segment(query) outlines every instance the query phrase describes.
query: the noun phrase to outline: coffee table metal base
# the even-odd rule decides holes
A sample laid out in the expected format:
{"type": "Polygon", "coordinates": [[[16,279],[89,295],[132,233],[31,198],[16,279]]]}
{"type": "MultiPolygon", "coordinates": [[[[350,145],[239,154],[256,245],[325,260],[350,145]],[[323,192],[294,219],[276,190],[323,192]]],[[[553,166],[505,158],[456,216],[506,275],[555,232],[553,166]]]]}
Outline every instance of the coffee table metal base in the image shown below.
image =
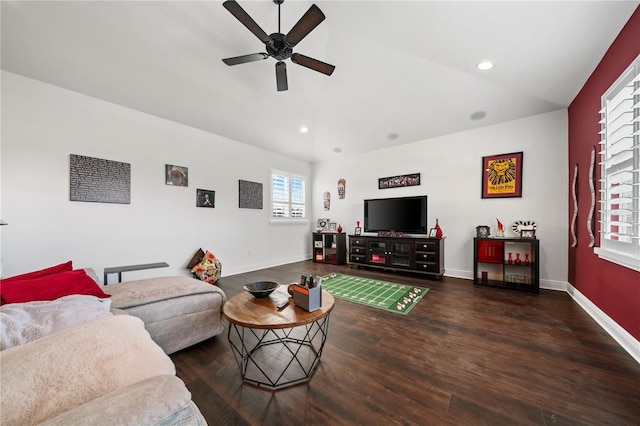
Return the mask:
{"type": "Polygon", "coordinates": [[[327,338],[330,314],[315,321],[304,325],[290,328],[256,329],[241,326],[233,323],[229,323],[228,340],[244,381],[251,384],[272,389],[278,389],[306,382],[311,378],[320,362],[323,349],[327,338]]]}

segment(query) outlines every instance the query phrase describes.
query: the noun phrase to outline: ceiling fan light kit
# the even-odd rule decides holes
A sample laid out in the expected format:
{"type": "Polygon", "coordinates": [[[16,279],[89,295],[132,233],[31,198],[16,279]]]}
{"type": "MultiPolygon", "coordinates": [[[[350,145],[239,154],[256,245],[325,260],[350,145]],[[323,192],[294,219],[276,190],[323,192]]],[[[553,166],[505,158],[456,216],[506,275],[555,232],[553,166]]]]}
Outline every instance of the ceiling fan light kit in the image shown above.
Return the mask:
{"type": "Polygon", "coordinates": [[[280,32],[280,6],[285,0],[273,0],[278,6],[278,32],[268,35],[260,27],[235,0],[227,0],[222,4],[226,9],[259,39],[265,44],[266,53],[263,52],[222,59],[224,63],[230,66],[262,60],[272,57],[278,61],[275,66],[277,91],[288,91],[287,72],[285,60],[290,58],[293,63],[330,76],[335,71],[335,66],[304,55],[293,52],[293,48],[324,20],[325,16],[314,3],[286,35],[280,32]]]}

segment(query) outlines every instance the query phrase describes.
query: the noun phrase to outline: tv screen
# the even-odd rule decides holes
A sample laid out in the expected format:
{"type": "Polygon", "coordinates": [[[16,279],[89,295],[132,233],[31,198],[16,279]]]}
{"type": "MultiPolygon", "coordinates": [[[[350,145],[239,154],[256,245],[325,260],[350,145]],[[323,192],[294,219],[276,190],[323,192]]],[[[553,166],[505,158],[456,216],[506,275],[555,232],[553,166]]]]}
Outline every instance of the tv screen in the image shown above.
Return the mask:
{"type": "Polygon", "coordinates": [[[376,199],[369,199],[364,201],[364,232],[391,231],[407,233],[424,234],[428,233],[427,222],[427,195],[419,196],[396,198],[376,199]]]}

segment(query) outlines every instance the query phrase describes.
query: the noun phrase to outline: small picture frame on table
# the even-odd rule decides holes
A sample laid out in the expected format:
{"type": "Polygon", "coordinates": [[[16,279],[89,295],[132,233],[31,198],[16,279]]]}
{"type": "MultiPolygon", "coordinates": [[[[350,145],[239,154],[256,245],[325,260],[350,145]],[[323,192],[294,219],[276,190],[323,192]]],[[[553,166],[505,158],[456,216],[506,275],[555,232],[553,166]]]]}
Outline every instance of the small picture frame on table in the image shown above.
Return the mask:
{"type": "Polygon", "coordinates": [[[520,237],[522,238],[535,239],[535,230],[533,229],[521,229],[520,232],[520,237]]]}
{"type": "Polygon", "coordinates": [[[317,222],[317,225],[316,230],[319,232],[326,230],[328,228],[330,219],[328,218],[319,218],[317,222]]]}
{"type": "Polygon", "coordinates": [[[490,236],[490,227],[485,225],[481,225],[476,227],[476,237],[479,238],[489,238],[490,236]]]}
{"type": "Polygon", "coordinates": [[[437,236],[437,228],[431,228],[428,235],[431,238],[436,238],[437,236]]]}
{"type": "Polygon", "coordinates": [[[354,235],[359,236],[361,235],[362,229],[361,227],[356,227],[354,233],[354,235]]]}
{"type": "Polygon", "coordinates": [[[336,232],[337,230],[337,224],[336,222],[332,222],[330,223],[329,224],[329,231],[336,232]]]}

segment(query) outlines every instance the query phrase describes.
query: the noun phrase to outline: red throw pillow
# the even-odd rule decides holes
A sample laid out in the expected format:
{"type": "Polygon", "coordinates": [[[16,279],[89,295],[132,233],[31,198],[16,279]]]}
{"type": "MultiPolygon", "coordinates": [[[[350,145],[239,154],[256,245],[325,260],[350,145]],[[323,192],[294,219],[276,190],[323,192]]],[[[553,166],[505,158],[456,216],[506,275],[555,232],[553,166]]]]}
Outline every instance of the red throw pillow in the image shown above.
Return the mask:
{"type": "Polygon", "coordinates": [[[62,272],[72,271],[72,261],[68,261],[68,262],[40,270],[27,273],[7,278],[1,280],[2,284],[9,282],[26,280],[31,279],[38,278],[49,275],[56,274],[62,272]]]}
{"type": "Polygon", "coordinates": [[[82,270],[74,270],[21,281],[16,280],[9,282],[3,280],[0,284],[0,292],[5,303],[22,303],[31,301],[54,300],[61,297],[74,294],[92,295],[101,298],[107,298],[111,295],[104,293],[97,283],[82,270]]]}

